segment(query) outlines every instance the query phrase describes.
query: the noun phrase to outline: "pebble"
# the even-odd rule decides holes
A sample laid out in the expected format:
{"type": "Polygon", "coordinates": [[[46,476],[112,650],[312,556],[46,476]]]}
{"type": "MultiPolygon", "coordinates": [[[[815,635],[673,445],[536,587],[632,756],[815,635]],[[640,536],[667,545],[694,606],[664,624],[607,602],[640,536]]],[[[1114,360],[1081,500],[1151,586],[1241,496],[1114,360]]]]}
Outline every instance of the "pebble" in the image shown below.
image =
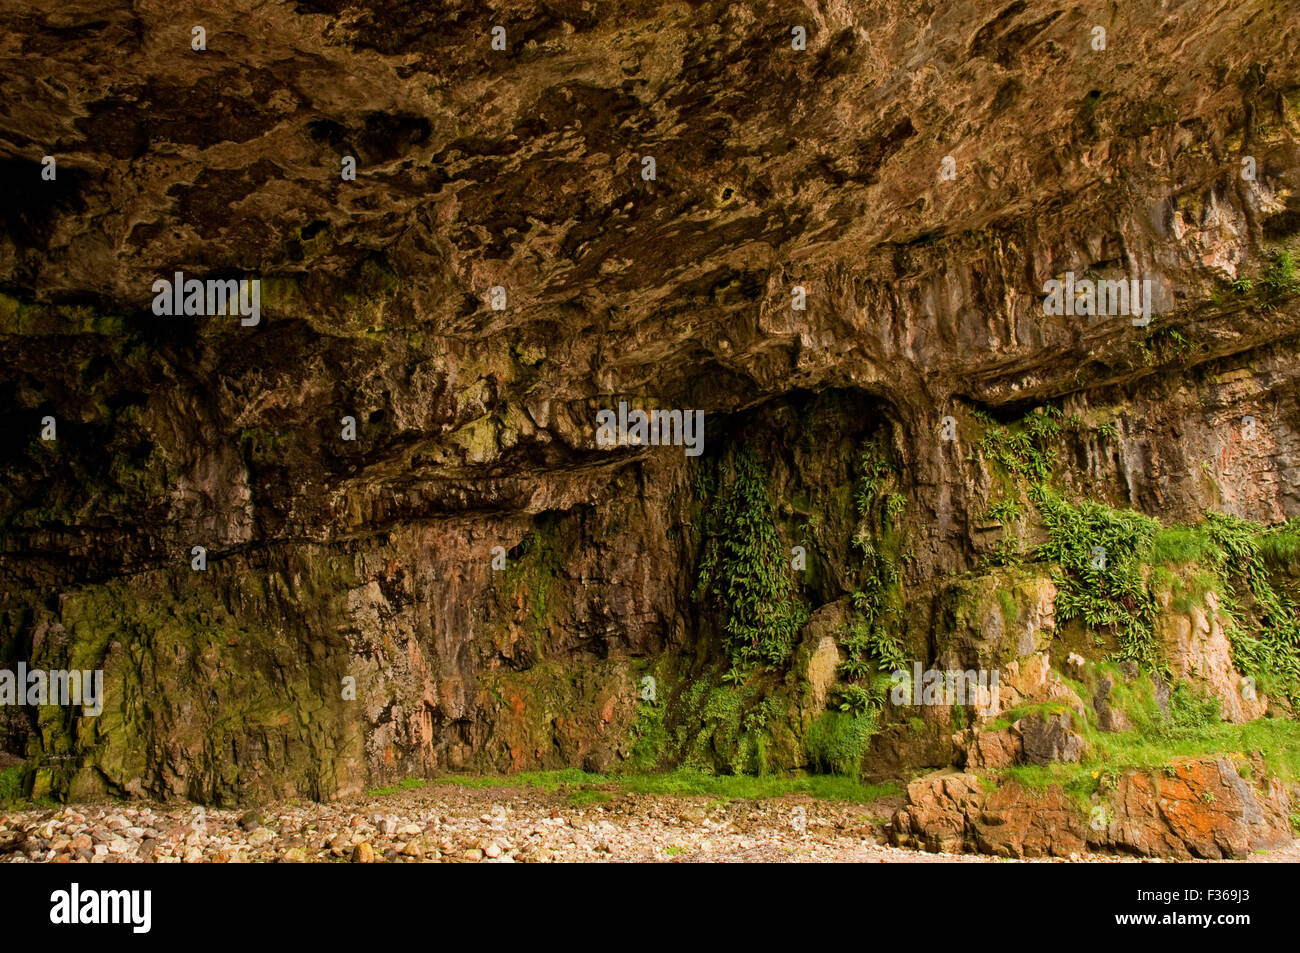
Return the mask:
{"type": "MultiPolygon", "coordinates": [[[[0,815],[0,862],[154,863],[325,862],[346,859],[359,863],[465,862],[670,861],[990,862],[991,858],[926,854],[885,846],[880,825],[864,821],[864,815],[888,817],[892,807],[814,801],[805,797],[718,803],[716,798],[625,793],[602,806],[578,811],[567,803],[568,792],[505,788],[480,789],[434,784],[363,802],[267,804],[255,810],[205,809],[203,825],[193,828],[193,805],[138,802],[104,806],[80,805],[74,810],[17,810],[0,815]],[[788,821],[795,805],[806,811],[807,830],[795,830],[788,821]]],[[[1299,844],[1251,860],[1298,860],[1299,844]]],[[[1078,862],[1141,862],[1136,860],[1083,853],[1078,862]]]]}

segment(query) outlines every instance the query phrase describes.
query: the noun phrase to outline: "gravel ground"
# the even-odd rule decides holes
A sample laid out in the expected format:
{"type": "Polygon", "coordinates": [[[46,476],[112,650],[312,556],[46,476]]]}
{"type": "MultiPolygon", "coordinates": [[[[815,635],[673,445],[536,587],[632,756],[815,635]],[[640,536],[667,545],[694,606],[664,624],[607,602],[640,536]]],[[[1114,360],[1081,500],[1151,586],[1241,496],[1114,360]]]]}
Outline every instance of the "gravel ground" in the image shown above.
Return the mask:
{"type": "MultiPolygon", "coordinates": [[[[800,796],[721,802],[707,797],[583,792],[576,797],[608,797],[607,802],[579,804],[567,793],[517,788],[469,788],[446,784],[435,784],[345,804],[285,803],[254,811],[201,810],[190,805],[86,805],[0,814],[0,862],[72,862],[76,863],[298,861],[361,862],[563,862],[567,861],[748,862],[1009,862],[986,857],[920,853],[891,847],[882,843],[882,826],[899,799],[886,799],[867,805],[826,802],[800,796]]],[[[1300,861],[1299,843],[1251,861],[1300,861]]],[[[1127,858],[1086,854],[1078,860],[1103,863],[1136,862],[1127,858]]]]}

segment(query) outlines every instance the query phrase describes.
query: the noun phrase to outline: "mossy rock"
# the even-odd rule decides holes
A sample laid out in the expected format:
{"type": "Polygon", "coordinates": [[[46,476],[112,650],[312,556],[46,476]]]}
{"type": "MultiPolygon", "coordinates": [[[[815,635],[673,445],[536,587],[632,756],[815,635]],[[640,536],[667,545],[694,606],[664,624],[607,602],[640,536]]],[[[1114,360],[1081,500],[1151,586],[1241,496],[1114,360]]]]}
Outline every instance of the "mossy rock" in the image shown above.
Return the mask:
{"type": "Polygon", "coordinates": [[[959,577],[941,592],[935,619],[934,641],[939,667],[996,669],[1000,664],[1048,649],[1055,632],[1054,603],[1056,588],[1050,577],[1044,572],[1029,568],[1000,568],[983,573],[959,577]]]}

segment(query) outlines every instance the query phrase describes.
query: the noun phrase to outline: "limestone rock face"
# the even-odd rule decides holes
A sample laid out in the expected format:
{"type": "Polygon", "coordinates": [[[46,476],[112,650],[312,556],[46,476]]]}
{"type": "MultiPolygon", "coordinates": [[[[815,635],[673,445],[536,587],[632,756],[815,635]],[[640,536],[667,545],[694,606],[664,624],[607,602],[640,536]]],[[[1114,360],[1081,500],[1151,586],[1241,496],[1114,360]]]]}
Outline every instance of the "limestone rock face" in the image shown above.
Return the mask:
{"type": "Polygon", "coordinates": [[[896,812],[892,820],[892,836],[896,845],[913,846],[936,852],[961,852],[966,844],[968,812],[978,809],[985,796],[979,778],[976,774],[947,772],[933,774],[913,781],[907,787],[907,803],[896,812]]]}
{"type": "Polygon", "coordinates": [[[1100,730],[1108,732],[1120,732],[1130,730],[1132,726],[1127,716],[1123,710],[1111,704],[1111,694],[1115,684],[1115,680],[1109,676],[1103,676],[1098,679],[1098,684],[1093,696],[1093,706],[1097,716],[1098,726],[1100,730]]]}
{"type": "Polygon", "coordinates": [[[1026,569],[997,568],[975,578],[954,584],[943,596],[950,622],[943,628],[938,661],[940,667],[997,669],[1002,664],[1031,656],[1049,649],[1055,632],[1055,585],[1045,574],[1026,569]]]}
{"type": "Polygon", "coordinates": [[[804,630],[803,638],[808,648],[807,659],[803,672],[810,689],[809,707],[817,712],[823,709],[838,678],[837,670],[841,660],[838,642],[850,620],[843,603],[837,602],[821,608],[814,613],[804,630]]]}
{"type": "Polygon", "coordinates": [[[1116,819],[1108,826],[1107,837],[1116,849],[1145,855],[1208,859],[1239,859],[1256,850],[1265,850],[1291,842],[1292,836],[1288,818],[1292,802],[1280,781],[1268,778],[1260,789],[1252,786],[1242,775],[1238,762],[1230,758],[1179,762],[1165,775],[1128,772],[1121,778],[1115,793],[1116,819]]]}
{"type": "Polygon", "coordinates": [[[995,730],[969,729],[954,736],[954,743],[962,750],[966,768],[1000,769],[1021,763],[1044,765],[1056,762],[1080,762],[1087,754],[1087,742],[1074,728],[1069,713],[1048,713],[1036,712],[1019,719],[1008,727],[995,730]]]}
{"type": "Polygon", "coordinates": [[[995,731],[968,730],[955,737],[954,741],[964,749],[965,767],[971,769],[978,768],[999,769],[1009,767],[1022,761],[1024,756],[1024,741],[1019,732],[1009,728],[995,731]]]}
{"type": "MultiPolygon", "coordinates": [[[[1060,480],[1070,492],[1183,522],[1210,508],[1269,523],[1300,513],[1300,305],[1257,284],[1300,233],[1300,25],[1283,2],[1123,4],[1104,11],[1107,49],[1093,49],[1094,13],[1068,2],[842,3],[299,0],[276,4],[1,0],[0,403],[11,438],[0,449],[0,661],[103,669],[107,707],[94,720],[68,708],[3,713],[0,741],[39,768],[34,794],[176,796],[211,801],[348,795],[411,774],[621,764],[637,737],[694,740],[708,709],[716,738],[732,738],[727,706],[683,687],[704,670],[721,677],[719,628],[697,601],[705,463],[742,444],[761,446],[783,547],[807,550],[801,593],[811,611],[851,597],[862,583],[852,461],[868,438],[898,467],[903,649],[926,665],[1002,669],[1005,700],[1052,697],[1053,584],[1036,573],[1004,571],[966,607],[952,601],[951,577],[985,566],[1000,538],[988,511],[1004,487],[976,443],[983,419],[1012,420],[1045,401],[1099,425],[1062,435],[1060,480]],[[598,444],[597,414],[620,404],[705,413],[704,447],[598,444]],[[1153,317],[1046,313],[1044,286],[1065,275],[1150,282],[1153,317]],[[155,314],[155,281],[186,278],[260,280],[259,317],[155,314]],[[642,684],[660,675],[672,731],[658,732],[642,684]]],[[[1232,676],[1210,619],[1167,634],[1193,674],[1225,689],[1232,676]]],[[[901,766],[951,755],[952,715],[925,710],[915,759],[897,723],[876,749],[901,766]]],[[[830,695],[831,648],[818,641],[807,679],[780,683],[783,700],[830,695]]],[[[789,703],[766,721],[781,768],[807,763],[789,703]]]]}
{"type": "Polygon", "coordinates": [[[1292,840],[1289,824],[1290,798],[1278,779],[1270,779],[1257,786],[1246,780],[1233,757],[1178,760],[1166,772],[1133,770],[1122,773],[1109,800],[1097,802],[1088,814],[1057,785],[1036,791],[1010,781],[986,793],[975,774],[935,773],[913,781],[907,788],[907,801],[892,818],[891,839],[895,844],[933,851],[959,852],[967,850],[1007,857],[1069,856],[1089,849],[1184,859],[1239,859],[1254,851],[1278,847],[1292,840]]]}
{"type": "Polygon", "coordinates": [[[1206,606],[1191,606],[1186,613],[1167,610],[1160,615],[1159,632],[1163,650],[1162,657],[1169,659],[1173,676],[1198,683],[1209,694],[1219,700],[1223,719],[1235,723],[1249,721],[1262,717],[1268,708],[1268,698],[1236,669],[1216,594],[1206,593],[1206,606]]]}
{"type": "Polygon", "coordinates": [[[1057,713],[1048,715],[1031,715],[1019,720],[1014,727],[1021,738],[1025,758],[1029,763],[1042,765],[1054,762],[1077,762],[1082,759],[1086,746],[1084,739],[1070,727],[1071,723],[1068,715],[1057,713]]]}

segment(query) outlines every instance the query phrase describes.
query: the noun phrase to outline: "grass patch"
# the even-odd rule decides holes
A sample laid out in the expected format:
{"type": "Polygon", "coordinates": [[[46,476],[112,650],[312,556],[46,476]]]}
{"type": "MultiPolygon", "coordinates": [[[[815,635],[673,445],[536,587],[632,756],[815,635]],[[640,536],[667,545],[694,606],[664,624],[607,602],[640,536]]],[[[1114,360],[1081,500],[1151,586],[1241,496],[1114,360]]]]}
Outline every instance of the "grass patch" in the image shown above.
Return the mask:
{"type": "Polygon", "coordinates": [[[670,744],[671,738],[665,725],[665,705],[655,701],[642,701],[638,708],[636,717],[631,727],[631,735],[634,740],[629,761],[635,771],[650,771],[656,769],[664,759],[670,744]]]}
{"type": "Polygon", "coordinates": [[[1298,520],[1288,520],[1287,522],[1269,528],[1257,537],[1259,555],[1266,567],[1273,570],[1290,569],[1300,560],[1300,525],[1298,520]]]}
{"type": "Polygon", "coordinates": [[[1300,779],[1300,723],[1281,719],[1263,719],[1243,724],[1209,723],[1206,711],[1193,701],[1171,703],[1173,730],[1112,734],[1089,731],[1091,756],[1079,764],[1021,765],[1003,770],[1002,777],[1039,790],[1057,783],[1082,803],[1086,803],[1093,793],[1112,787],[1118,774],[1128,769],[1159,769],[1167,767],[1173,759],[1260,753],[1269,772],[1288,783],[1300,779]]]}
{"type": "Polygon", "coordinates": [[[998,589],[996,594],[1000,607],[1002,617],[1007,626],[1014,625],[1018,617],[1019,609],[1014,594],[1004,589],[998,589]]]}
{"type": "Polygon", "coordinates": [[[588,789],[580,789],[570,792],[566,797],[566,803],[573,807],[584,807],[602,803],[607,803],[613,799],[612,795],[603,791],[588,789]]]}
{"type": "Polygon", "coordinates": [[[607,801],[617,792],[678,796],[707,796],[719,801],[742,799],[755,800],[807,794],[815,798],[855,803],[868,803],[901,793],[901,786],[895,783],[867,784],[850,777],[827,775],[813,775],[797,777],[710,774],[696,770],[683,768],[672,772],[628,775],[614,777],[575,769],[529,772],[506,776],[442,777],[431,783],[454,785],[473,789],[520,787],[551,792],[570,789],[565,800],[576,806],[607,801]]]}
{"type": "Polygon", "coordinates": [[[861,714],[842,712],[827,712],[818,717],[810,726],[804,738],[810,760],[819,770],[828,774],[857,779],[860,775],[862,761],[876,727],[874,713],[861,714]]]}
{"type": "Polygon", "coordinates": [[[1158,530],[1153,536],[1151,546],[1150,561],[1159,565],[1182,565],[1193,563],[1200,565],[1213,565],[1216,561],[1219,550],[1211,538],[1198,526],[1174,526],[1158,530]]]}
{"type": "Polygon", "coordinates": [[[410,777],[406,778],[394,785],[367,790],[367,796],[374,797],[390,796],[404,790],[409,790],[423,787],[429,783],[426,779],[410,777]]]}
{"type": "Polygon", "coordinates": [[[1031,715],[1038,715],[1044,720],[1055,714],[1070,714],[1072,726],[1079,729],[1077,713],[1068,705],[1060,701],[1051,701],[1042,703],[1018,706],[1008,710],[997,719],[980,730],[985,731],[997,731],[1006,729],[1016,722],[1031,715]]]}
{"type": "Polygon", "coordinates": [[[447,784],[476,789],[519,787],[553,792],[563,788],[606,783],[611,780],[608,776],[575,768],[568,768],[558,770],[522,772],[510,775],[456,776],[445,776],[435,779],[432,783],[447,784]]]}
{"type": "Polygon", "coordinates": [[[800,777],[737,775],[711,775],[696,771],[681,769],[670,773],[622,777],[616,782],[621,789],[635,793],[670,795],[704,795],[726,800],[739,799],[757,800],[804,794],[820,799],[859,803],[869,803],[880,798],[901,793],[901,787],[894,783],[878,785],[863,783],[851,777],[828,775],[812,775],[800,777]]]}

